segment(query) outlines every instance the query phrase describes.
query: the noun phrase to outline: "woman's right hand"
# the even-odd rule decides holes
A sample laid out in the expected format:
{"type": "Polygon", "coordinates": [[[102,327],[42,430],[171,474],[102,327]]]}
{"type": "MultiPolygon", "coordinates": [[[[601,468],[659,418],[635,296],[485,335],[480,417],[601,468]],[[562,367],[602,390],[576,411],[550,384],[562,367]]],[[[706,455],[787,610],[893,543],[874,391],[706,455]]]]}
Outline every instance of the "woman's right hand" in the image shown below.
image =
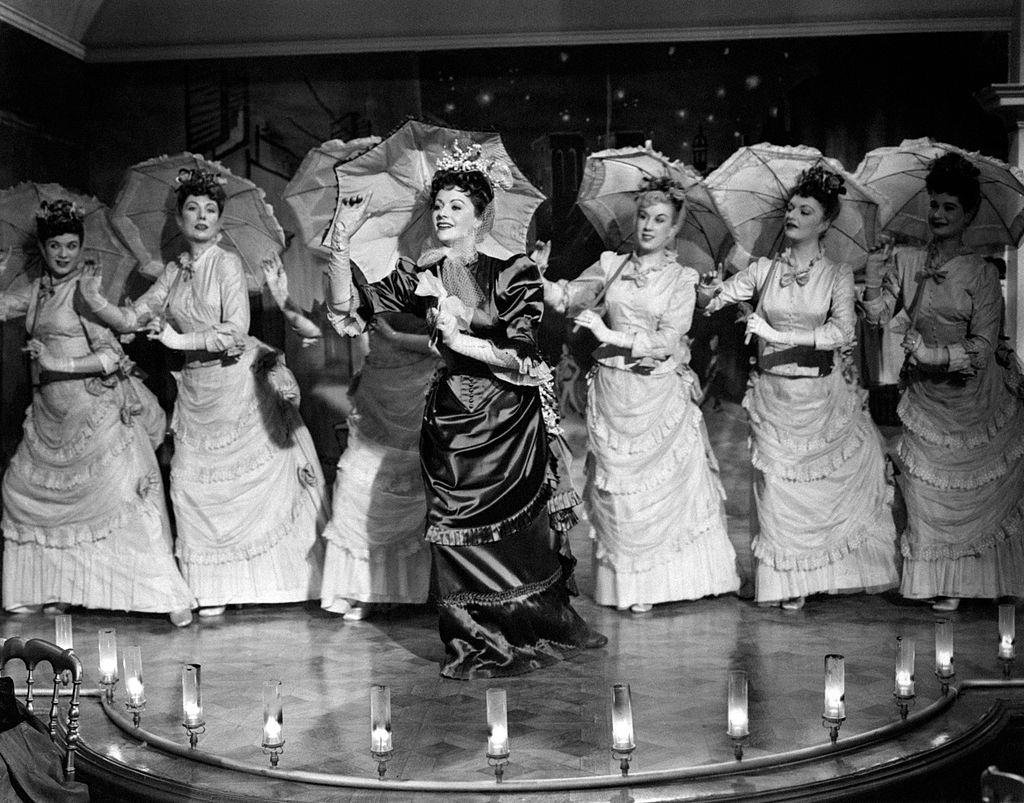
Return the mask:
{"type": "Polygon", "coordinates": [[[722,277],[724,270],[724,265],[718,262],[718,265],[713,269],[700,274],[700,278],[697,288],[697,306],[705,310],[705,315],[709,315],[715,310],[709,308],[709,305],[718,294],[724,283],[722,277]]]}
{"type": "Polygon", "coordinates": [[[280,309],[285,310],[288,298],[288,288],[287,275],[280,257],[273,253],[263,258],[261,265],[268,289],[275,302],[280,309]]]}
{"type": "Polygon", "coordinates": [[[883,233],[878,239],[874,248],[869,251],[865,271],[865,279],[866,287],[870,289],[880,289],[886,269],[892,257],[894,245],[894,240],[891,235],[883,233]]]}
{"type": "Polygon", "coordinates": [[[101,268],[98,263],[90,262],[84,266],[78,283],[78,288],[87,305],[93,310],[100,309],[108,303],[102,294],[101,287],[102,281],[101,268]]]}
{"type": "Polygon", "coordinates": [[[339,198],[337,210],[332,225],[330,246],[332,250],[344,250],[348,245],[349,240],[369,217],[369,204],[372,198],[372,192],[368,192],[362,195],[355,194],[339,198]]]}

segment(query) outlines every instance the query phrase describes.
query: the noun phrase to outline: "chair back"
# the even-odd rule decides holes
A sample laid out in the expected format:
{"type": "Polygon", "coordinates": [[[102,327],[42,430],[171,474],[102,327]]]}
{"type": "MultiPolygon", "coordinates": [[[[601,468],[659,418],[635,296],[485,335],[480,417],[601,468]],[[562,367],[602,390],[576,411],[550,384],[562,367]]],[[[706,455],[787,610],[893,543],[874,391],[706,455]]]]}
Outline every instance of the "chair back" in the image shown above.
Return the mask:
{"type": "Polygon", "coordinates": [[[63,768],[66,780],[73,781],[75,773],[74,761],[79,741],[80,691],[83,675],[82,663],[71,649],[64,649],[42,639],[26,639],[13,637],[5,639],[0,647],[0,669],[4,669],[9,661],[17,659],[24,663],[27,671],[25,705],[29,713],[34,714],[34,703],[35,667],[42,662],[50,663],[54,675],[52,696],[50,702],[48,731],[52,741],[57,742],[58,730],[60,689],[64,684],[71,684],[71,693],[65,725],[66,729],[63,768]]]}
{"type": "Polygon", "coordinates": [[[994,764],[981,773],[981,799],[983,803],[1024,803],[1024,776],[1001,771],[994,764]]]}

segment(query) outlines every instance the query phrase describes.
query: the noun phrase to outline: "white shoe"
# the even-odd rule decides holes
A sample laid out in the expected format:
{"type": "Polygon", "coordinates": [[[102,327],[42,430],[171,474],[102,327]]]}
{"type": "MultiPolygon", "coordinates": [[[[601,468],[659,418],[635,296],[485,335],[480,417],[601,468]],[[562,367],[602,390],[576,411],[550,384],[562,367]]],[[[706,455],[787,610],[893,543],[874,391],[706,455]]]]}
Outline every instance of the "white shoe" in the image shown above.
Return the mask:
{"type": "Polygon", "coordinates": [[[368,617],[369,613],[369,605],[365,603],[361,604],[357,604],[353,606],[342,616],[345,621],[361,621],[368,617]]]}
{"type": "Polygon", "coordinates": [[[347,599],[343,598],[338,598],[327,605],[323,606],[323,610],[338,615],[342,615],[346,614],[351,610],[352,606],[351,602],[347,599]]]}
{"type": "Polygon", "coordinates": [[[198,610],[199,616],[204,618],[220,616],[224,614],[226,610],[226,605],[221,605],[219,606],[200,606],[198,610]]]}
{"type": "Polygon", "coordinates": [[[176,627],[185,627],[191,624],[193,620],[192,610],[188,609],[182,609],[169,613],[169,621],[176,627]]]}
{"type": "Polygon", "coordinates": [[[651,604],[644,604],[638,603],[630,606],[629,610],[635,614],[642,614],[650,612],[654,606],[651,604]]]}
{"type": "Polygon", "coordinates": [[[938,612],[953,612],[957,610],[960,603],[960,599],[955,597],[938,597],[932,606],[932,610],[938,612]]]}

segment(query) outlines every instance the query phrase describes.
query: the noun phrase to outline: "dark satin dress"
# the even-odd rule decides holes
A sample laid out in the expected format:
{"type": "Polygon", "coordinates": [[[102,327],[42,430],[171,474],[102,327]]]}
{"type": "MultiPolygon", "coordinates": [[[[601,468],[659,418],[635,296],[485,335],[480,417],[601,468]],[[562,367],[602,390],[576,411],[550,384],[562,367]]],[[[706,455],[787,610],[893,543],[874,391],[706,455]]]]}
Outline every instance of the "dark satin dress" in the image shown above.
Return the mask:
{"type": "MultiPolygon", "coordinates": [[[[420,439],[421,462],[428,507],[426,538],[432,549],[432,589],[439,605],[439,629],[446,651],[441,675],[460,679],[517,675],[554,663],[574,653],[592,633],[568,602],[567,577],[549,521],[548,502],[559,482],[548,442],[539,388],[516,385],[496,378],[485,364],[438,345],[445,363],[428,393],[420,439]]],[[[403,311],[425,316],[437,299],[415,295],[420,271],[434,273],[475,312],[470,334],[525,357],[536,357],[535,333],[544,308],[539,269],[524,256],[504,261],[480,254],[471,269],[480,290],[475,298],[468,298],[447,280],[445,262],[420,269],[404,264],[376,284],[357,284],[361,300],[360,315],[368,320],[374,312],[403,311]]]]}

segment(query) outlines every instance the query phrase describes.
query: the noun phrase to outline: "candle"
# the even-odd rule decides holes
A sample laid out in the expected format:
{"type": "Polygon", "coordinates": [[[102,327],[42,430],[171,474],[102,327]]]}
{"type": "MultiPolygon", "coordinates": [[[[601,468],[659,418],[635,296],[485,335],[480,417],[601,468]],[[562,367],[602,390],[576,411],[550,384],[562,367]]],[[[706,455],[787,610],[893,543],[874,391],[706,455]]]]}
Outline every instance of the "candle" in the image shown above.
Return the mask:
{"type": "Polygon", "coordinates": [[[282,723],[278,722],[276,718],[270,717],[265,720],[263,731],[263,740],[265,746],[280,745],[283,728],[282,723]]]}
{"type": "Polygon", "coordinates": [[[55,644],[62,649],[67,650],[73,649],[72,616],[65,614],[55,616],[55,644]]]}
{"type": "Polygon", "coordinates": [[[143,700],[144,692],[144,685],[142,681],[136,677],[128,677],[125,682],[125,687],[128,697],[130,703],[137,704],[143,700]]]}
{"type": "Polygon", "coordinates": [[[897,636],[897,643],[895,673],[895,693],[897,697],[904,698],[914,697],[915,692],[914,674],[916,653],[915,641],[897,636]]]}
{"type": "Polygon", "coordinates": [[[113,683],[117,678],[117,654],[116,631],[112,629],[100,629],[98,633],[99,655],[99,667],[102,683],[113,683]]]}
{"type": "Polygon", "coordinates": [[[487,751],[488,755],[497,756],[507,755],[509,751],[509,743],[507,717],[507,701],[505,689],[491,688],[486,691],[486,698],[487,718],[489,729],[489,734],[487,751]]]}
{"type": "Polygon", "coordinates": [[[631,709],[631,692],[628,684],[613,684],[612,689],[612,749],[629,751],[635,749],[633,720],[631,709]]]}
{"type": "Polygon", "coordinates": [[[283,733],[283,704],[281,698],[281,682],[276,680],[263,682],[263,741],[262,746],[266,748],[274,748],[279,747],[284,744],[283,733]]]}
{"type": "Polygon", "coordinates": [[[940,678],[948,678],[954,676],[954,654],[952,630],[948,619],[940,619],[935,621],[935,656],[936,672],[940,678]]]}
{"type": "Polygon", "coordinates": [[[729,673],[727,734],[733,738],[739,738],[747,736],[749,732],[747,681],[747,673],[742,670],[734,670],[729,673]]]}
{"type": "Polygon", "coordinates": [[[387,685],[375,685],[371,687],[370,706],[371,751],[380,753],[392,751],[391,715],[390,690],[387,685]]]}
{"type": "Polygon", "coordinates": [[[201,664],[183,664],[181,668],[182,696],[182,703],[184,723],[187,727],[196,727],[203,724],[203,712],[201,692],[201,664]]]}
{"type": "Polygon", "coordinates": [[[133,705],[139,705],[144,702],[144,689],[141,659],[141,647],[137,645],[127,646],[123,651],[122,658],[126,691],[129,703],[133,705]]]}
{"type": "Polygon", "coordinates": [[[845,676],[844,659],[843,655],[830,654],[825,657],[824,717],[831,719],[840,719],[845,718],[845,676]]]}
{"type": "Polygon", "coordinates": [[[1014,605],[1010,604],[999,605],[999,627],[1000,641],[998,651],[998,657],[1001,659],[1013,659],[1015,656],[1014,644],[1015,638],[1015,610],[1014,605]]]}

